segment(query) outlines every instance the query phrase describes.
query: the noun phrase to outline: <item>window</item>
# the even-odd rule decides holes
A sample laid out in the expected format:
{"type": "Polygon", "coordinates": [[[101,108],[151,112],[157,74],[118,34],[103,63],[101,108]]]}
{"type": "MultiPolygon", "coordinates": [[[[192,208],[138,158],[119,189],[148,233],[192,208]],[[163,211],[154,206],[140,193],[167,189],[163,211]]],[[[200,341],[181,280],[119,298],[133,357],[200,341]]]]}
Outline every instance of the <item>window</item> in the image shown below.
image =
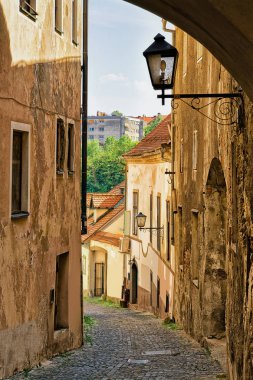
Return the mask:
{"type": "Polygon", "coordinates": [[[182,57],[183,61],[182,65],[183,67],[183,77],[185,77],[187,73],[187,65],[188,49],[188,37],[187,33],[184,33],[183,38],[183,59],[182,57]]]}
{"type": "Polygon", "coordinates": [[[20,0],[20,4],[19,8],[21,12],[25,14],[34,21],[36,20],[36,16],[39,14],[36,11],[36,0],[20,0]]]}
{"type": "Polygon", "coordinates": [[[55,0],[55,29],[58,33],[62,34],[63,32],[63,7],[62,0],[55,0]]]}
{"type": "Polygon", "coordinates": [[[89,131],[94,131],[94,127],[89,127],[89,131]]]}
{"type": "Polygon", "coordinates": [[[139,192],[135,191],[133,193],[133,214],[132,227],[132,231],[133,235],[137,235],[138,230],[136,216],[138,213],[138,193],[139,192]]]}
{"type": "Polygon", "coordinates": [[[170,258],[170,203],[168,200],[166,203],[166,210],[167,218],[166,216],[167,222],[167,259],[169,262],[170,258]]]}
{"type": "Polygon", "coordinates": [[[69,174],[73,174],[74,172],[74,125],[70,123],[68,125],[68,155],[67,162],[68,172],[69,174]]]}
{"type": "Polygon", "coordinates": [[[198,149],[197,142],[197,130],[194,130],[193,133],[193,145],[192,160],[192,164],[193,170],[197,170],[197,147],[198,149]]]}
{"type": "Polygon", "coordinates": [[[61,254],[56,257],[56,273],[55,296],[55,330],[63,329],[68,328],[69,324],[68,319],[68,281],[69,273],[68,275],[69,269],[69,252],[61,254]]]}
{"type": "Polygon", "coordinates": [[[196,43],[196,47],[197,63],[198,63],[202,60],[203,52],[203,45],[197,41],[196,43]]]}
{"type": "MultiPolygon", "coordinates": [[[[153,195],[151,192],[150,197],[150,228],[152,228],[153,226],[153,195]]],[[[150,234],[149,238],[151,243],[152,243],[152,230],[150,229],[150,233],[148,234],[150,234]]]]}
{"type": "Polygon", "coordinates": [[[77,35],[77,0],[72,0],[72,42],[76,45],[78,44],[77,35]]]}
{"type": "Polygon", "coordinates": [[[192,234],[191,251],[191,260],[192,278],[193,280],[198,279],[198,275],[199,257],[199,251],[198,232],[198,212],[196,211],[192,211],[192,217],[191,230],[192,234]]]}
{"type": "Polygon", "coordinates": [[[89,138],[89,140],[94,140],[94,135],[90,135],[89,138]]]}
{"type": "Polygon", "coordinates": [[[159,194],[157,197],[157,250],[160,251],[161,247],[161,229],[160,231],[161,225],[161,199],[159,194]]]}
{"type": "Polygon", "coordinates": [[[99,127],[99,131],[104,131],[104,127],[99,127]]]}
{"type": "Polygon", "coordinates": [[[180,173],[183,173],[184,157],[184,151],[183,147],[184,149],[183,143],[183,139],[181,139],[180,150],[180,173]]]}
{"type": "Polygon", "coordinates": [[[65,132],[64,123],[62,119],[57,119],[57,125],[56,144],[56,170],[57,174],[62,175],[64,172],[65,149],[65,132]]]}
{"type": "Polygon", "coordinates": [[[104,135],[99,135],[99,140],[104,140],[104,135]]]}
{"type": "Polygon", "coordinates": [[[25,217],[29,215],[28,211],[29,207],[29,138],[30,126],[25,124],[17,123],[12,123],[12,147],[11,176],[11,215],[12,219],[18,218],[25,217]]]}
{"type": "Polygon", "coordinates": [[[178,238],[179,256],[179,265],[183,265],[184,260],[183,253],[183,233],[182,216],[182,207],[178,207],[178,238]]]}

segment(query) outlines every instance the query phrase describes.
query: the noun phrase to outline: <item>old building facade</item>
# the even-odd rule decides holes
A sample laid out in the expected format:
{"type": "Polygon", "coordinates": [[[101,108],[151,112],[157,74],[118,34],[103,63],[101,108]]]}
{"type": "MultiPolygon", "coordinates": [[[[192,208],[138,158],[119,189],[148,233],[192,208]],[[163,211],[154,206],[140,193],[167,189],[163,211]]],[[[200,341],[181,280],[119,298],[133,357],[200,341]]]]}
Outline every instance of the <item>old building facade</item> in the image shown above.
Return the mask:
{"type": "Polygon", "coordinates": [[[124,182],[111,189],[108,193],[88,193],[87,199],[88,219],[88,233],[82,236],[83,281],[83,296],[98,297],[104,296],[107,300],[112,300],[119,303],[122,296],[122,288],[126,274],[127,263],[129,259],[129,247],[128,240],[123,237],[124,215],[124,194],[125,186],[124,182]]]}
{"type": "Polygon", "coordinates": [[[20,1],[12,2],[0,1],[0,112],[1,130],[0,149],[1,153],[0,168],[0,321],[0,378],[23,368],[28,368],[53,354],[80,346],[82,342],[81,307],[81,283],[79,274],[81,266],[80,233],[80,86],[80,72],[81,4],[80,0],[43,1],[20,1]]]}
{"type": "MultiPolygon", "coordinates": [[[[210,99],[195,100],[190,106],[179,100],[174,101],[172,121],[172,138],[175,151],[175,180],[173,184],[176,194],[177,203],[172,215],[175,222],[175,232],[174,241],[176,253],[175,303],[175,316],[177,321],[200,342],[207,345],[209,340],[223,342],[227,357],[229,375],[231,379],[251,379],[253,374],[252,352],[253,348],[252,319],[252,219],[252,169],[250,162],[252,155],[252,105],[243,93],[243,104],[238,97],[233,100],[223,99],[217,102],[210,99]],[[192,110],[191,105],[197,107],[192,110]],[[197,112],[199,106],[203,107],[197,112]]],[[[175,93],[231,93],[238,92],[239,86],[217,60],[200,44],[181,30],[176,29],[175,44],[179,53],[175,93]]]]}
{"type": "Polygon", "coordinates": [[[168,116],[135,147],[124,155],[126,162],[126,210],[124,234],[131,239],[130,248],[131,258],[128,264],[128,276],[126,285],[130,290],[130,303],[142,309],[148,310],[164,317],[173,317],[174,270],[175,262],[174,251],[170,243],[170,233],[171,229],[170,220],[171,201],[170,186],[170,177],[165,173],[171,171],[170,128],[170,116],[168,116]],[[146,227],[151,228],[146,231],[138,229],[136,215],[140,212],[147,216],[146,227]]]}

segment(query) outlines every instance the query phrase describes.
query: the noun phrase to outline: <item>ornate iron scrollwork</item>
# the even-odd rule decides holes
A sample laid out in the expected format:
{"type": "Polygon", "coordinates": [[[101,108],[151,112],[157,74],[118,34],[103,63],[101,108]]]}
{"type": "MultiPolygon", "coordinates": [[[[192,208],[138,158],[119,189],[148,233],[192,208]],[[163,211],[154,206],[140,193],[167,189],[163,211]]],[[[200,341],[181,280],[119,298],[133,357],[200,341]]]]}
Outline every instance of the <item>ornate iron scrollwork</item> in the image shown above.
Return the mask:
{"type": "Polygon", "coordinates": [[[243,102],[242,93],[206,94],[181,94],[165,95],[164,92],[162,94],[157,96],[163,100],[167,98],[171,99],[171,109],[176,110],[179,106],[178,100],[182,101],[185,104],[210,120],[218,124],[223,126],[230,125],[242,125],[243,106],[243,102]],[[209,101],[204,103],[201,99],[209,99],[209,101]]]}

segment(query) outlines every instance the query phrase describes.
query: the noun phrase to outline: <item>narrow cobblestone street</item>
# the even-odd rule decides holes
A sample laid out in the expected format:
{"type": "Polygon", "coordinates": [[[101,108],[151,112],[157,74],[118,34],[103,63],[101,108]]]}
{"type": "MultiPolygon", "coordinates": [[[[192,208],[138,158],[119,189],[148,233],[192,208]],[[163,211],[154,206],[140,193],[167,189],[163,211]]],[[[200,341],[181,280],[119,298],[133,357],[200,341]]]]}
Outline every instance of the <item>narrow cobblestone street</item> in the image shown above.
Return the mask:
{"type": "Polygon", "coordinates": [[[86,334],[88,341],[82,348],[56,357],[44,363],[38,368],[13,376],[11,380],[36,379],[44,380],[61,379],[65,380],[76,379],[101,379],[105,380],[114,379],[154,379],[158,380],[167,379],[183,379],[187,380],[192,379],[198,380],[224,378],[223,373],[218,363],[211,358],[206,351],[190,338],[181,330],[170,330],[163,326],[161,320],[148,313],[84,303],[85,315],[90,317],[94,323],[86,334]]]}

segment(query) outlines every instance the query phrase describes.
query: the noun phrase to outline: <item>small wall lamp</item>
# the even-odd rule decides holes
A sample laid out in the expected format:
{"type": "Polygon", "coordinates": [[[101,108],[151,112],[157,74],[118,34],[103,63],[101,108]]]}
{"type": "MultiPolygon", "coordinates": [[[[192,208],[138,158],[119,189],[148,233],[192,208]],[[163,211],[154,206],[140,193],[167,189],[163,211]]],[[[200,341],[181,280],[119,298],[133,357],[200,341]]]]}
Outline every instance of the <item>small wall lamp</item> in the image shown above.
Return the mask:
{"type": "Polygon", "coordinates": [[[171,176],[175,175],[175,171],[170,171],[167,169],[166,168],[165,175],[169,175],[168,183],[171,184],[172,182],[173,177],[171,176]]]}
{"type": "Polygon", "coordinates": [[[140,230],[141,230],[145,232],[151,230],[152,234],[154,232],[155,235],[160,235],[160,237],[163,237],[164,233],[164,226],[160,227],[145,227],[146,219],[148,217],[141,212],[140,212],[136,215],[137,225],[140,230]]]}

